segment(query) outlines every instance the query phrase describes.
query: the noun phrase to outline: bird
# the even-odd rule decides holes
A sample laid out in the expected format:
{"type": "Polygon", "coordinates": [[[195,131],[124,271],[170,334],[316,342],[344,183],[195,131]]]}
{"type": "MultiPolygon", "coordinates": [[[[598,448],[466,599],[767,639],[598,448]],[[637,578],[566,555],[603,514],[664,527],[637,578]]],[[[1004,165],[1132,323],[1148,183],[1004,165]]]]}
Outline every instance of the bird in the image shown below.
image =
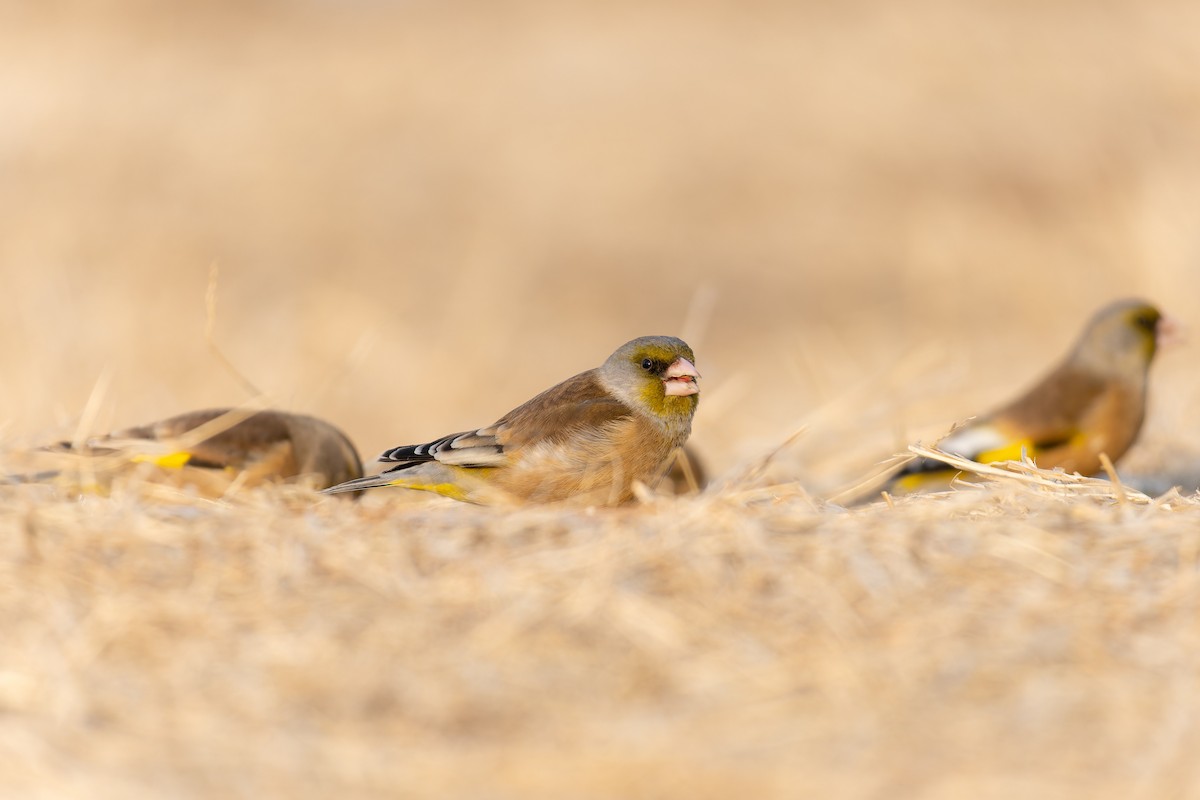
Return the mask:
{"type": "MultiPolygon", "coordinates": [[[[312,416],[267,409],[214,408],[188,412],[143,425],[127,428],[87,440],[78,446],[66,441],[47,448],[53,452],[90,457],[88,470],[100,466],[102,471],[134,464],[149,464],[178,475],[177,483],[200,485],[212,494],[239,478],[241,486],[301,479],[312,481],[314,488],[321,489],[363,476],[362,462],[351,440],[334,425],[312,416]]],[[[64,470],[56,470],[39,477],[54,477],[64,470]]]]}
{"type": "Polygon", "coordinates": [[[699,398],[698,374],[692,349],[681,339],[669,336],[645,336],[623,344],[599,366],[566,379],[505,414],[489,426],[441,437],[425,444],[399,446],[383,452],[378,461],[391,465],[383,473],[347,482],[325,490],[329,494],[390,486],[431,492],[457,500],[480,504],[576,502],[591,505],[618,505],[633,499],[635,482],[652,484],[666,471],[670,457],[687,440],[699,398]]]}
{"type": "MultiPolygon", "coordinates": [[[[960,425],[936,445],[939,450],[982,463],[1017,460],[1027,455],[1041,468],[1095,475],[1102,470],[1101,454],[1116,462],[1136,440],[1144,420],[1149,367],[1163,341],[1176,335],[1176,324],[1148,302],[1138,299],[1122,299],[1095,312],[1067,356],[1025,393],[996,410],[960,425]]],[[[894,495],[947,486],[961,472],[934,458],[916,458],[891,477],[887,490],[894,495]]]]}

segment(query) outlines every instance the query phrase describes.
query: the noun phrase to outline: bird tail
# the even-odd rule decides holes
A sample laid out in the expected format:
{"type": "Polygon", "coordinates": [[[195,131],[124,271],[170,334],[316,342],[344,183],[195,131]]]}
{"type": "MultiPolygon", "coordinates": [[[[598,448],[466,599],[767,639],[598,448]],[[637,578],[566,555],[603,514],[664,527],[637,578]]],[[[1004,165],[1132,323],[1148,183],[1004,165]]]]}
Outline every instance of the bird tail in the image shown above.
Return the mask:
{"type": "Polygon", "coordinates": [[[62,474],[62,470],[44,470],[39,472],[29,473],[21,473],[4,475],[0,476],[0,485],[13,485],[37,483],[41,483],[53,480],[62,474]]]}
{"type": "Polygon", "coordinates": [[[410,475],[402,471],[392,470],[375,475],[351,480],[323,490],[323,494],[336,494],[362,491],[368,489],[386,487],[398,487],[413,490],[432,492],[453,499],[466,502],[472,501],[463,487],[452,482],[432,480],[426,476],[410,475]]]}
{"type": "Polygon", "coordinates": [[[321,494],[336,494],[361,491],[366,489],[383,487],[396,484],[396,477],[383,472],[382,474],[353,479],[322,490],[321,494]]]}

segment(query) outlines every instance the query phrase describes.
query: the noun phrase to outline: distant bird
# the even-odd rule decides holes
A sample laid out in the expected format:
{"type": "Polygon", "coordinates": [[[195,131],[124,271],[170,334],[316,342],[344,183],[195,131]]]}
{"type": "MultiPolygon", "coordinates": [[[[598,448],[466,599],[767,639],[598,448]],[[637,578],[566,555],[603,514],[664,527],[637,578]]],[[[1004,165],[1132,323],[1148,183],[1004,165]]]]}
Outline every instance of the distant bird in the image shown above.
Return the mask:
{"type": "MultiPolygon", "coordinates": [[[[1020,459],[1024,453],[1044,469],[1060,468],[1090,476],[1101,471],[1100,454],[1105,453],[1115,463],[1136,440],[1145,415],[1148,369],[1162,339],[1174,333],[1174,324],[1152,305],[1140,300],[1128,299],[1111,304],[1095,314],[1066,358],[1022,396],[997,410],[966,423],[939,442],[937,449],[983,463],[1020,459]]],[[[932,488],[945,488],[958,471],[939,461],[923,457],[909,463],[890,480],[889,491],[900,493],[932,488]]]]}
{"type": "Polygon", "coordinates": [[[698,374],[692,349],[678,338],[663,336],[635,338],[615,351],[601,366],[576,375],[543,392],[486,427],[450,435],[425,444],[396,447],[383,453],[378,460],[395,465],[378,475],[353,480],[326,490],[333,493],[388,486],[428,491],[462,501],[482,503],[573,501],[597,505],[616,505],[632,498],[634,481],[652,484],[662,476],[674,451],[685,443],[698,402],[698,374]]]}
{"type": "Polygon", "coordinates": [[[241,478],[243,485],[308,477],[320,489],[359,477],[364,473],[357,451],[346,435],[329,423],[314,417],[272,410],[251,410],[219,408],[186,413],[91,439],[78,449],[66,441],[51,449],[55,451],[95,457],[96,462],[113,466],[132,463],[149,463],[170,471],[185,471],[181,483],[194,476],[198,481],[216,475],[229,479],[241,478]]]}

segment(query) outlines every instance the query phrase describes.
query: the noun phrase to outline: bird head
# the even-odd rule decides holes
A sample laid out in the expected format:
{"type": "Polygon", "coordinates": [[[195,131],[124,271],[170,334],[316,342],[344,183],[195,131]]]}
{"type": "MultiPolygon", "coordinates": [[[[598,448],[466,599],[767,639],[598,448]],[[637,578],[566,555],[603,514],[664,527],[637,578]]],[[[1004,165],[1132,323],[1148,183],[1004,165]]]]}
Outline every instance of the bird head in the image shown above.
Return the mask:
{"type": "Polygon", "coordinates": [[[607,386],[631,406],[661,420],[684,419],[690,421],[698,403],[699,388],[697,381],[700,376],[694,365],[695,357],[690,347],[678,338],[666,336],[648,336],[632,340],[613,353],[601,368],[601,377],[607,386]]]}
{"type": "Polygon", "coordinates": [[[1129,374],[1146,371],[1161,344],[1172,336],[1177,327],[1172,320],[1166,317],[1154,306],[1142,300],[1130,299],[1116,302],[1098,311],[1090,321],[1076,347],[1074,358],[1094,369],[1109,374],[1129,374]]]}

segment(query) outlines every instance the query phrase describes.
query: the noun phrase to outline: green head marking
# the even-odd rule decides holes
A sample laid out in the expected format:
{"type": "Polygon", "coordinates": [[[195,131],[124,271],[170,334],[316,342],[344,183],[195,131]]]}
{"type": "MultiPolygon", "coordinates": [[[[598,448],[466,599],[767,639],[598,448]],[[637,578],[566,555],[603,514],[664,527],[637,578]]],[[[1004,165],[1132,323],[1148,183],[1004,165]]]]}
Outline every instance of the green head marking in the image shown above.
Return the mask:
{"type": "Polygon", "coordinates": [[[640,376],[638,396],[654,414],[667,417],[691,417],[699,401],[698,373],[694,366],[695,356],[690,347],[680,340],[670,337],[645,337],[627,356],[629,363],[636,369],[640,376]]]}
{"type": "Polygon", "coordinates": [[[1161,312],[1154,306],[1142,300],[1131,299],[1116,302],[1102,309],[1093,316],[1076,347],[1075,358],[1082,360],[1101,372],[1130,375],[1147,368],[1157,351],[1163,320],[1161,312]]]}
{"type": "Polygon", "coordinates": [[[665,336],[649,336],[632,340],[616,350],[599,369],[599,380],[609,391],[633,408],[652,417],[678,435],[685,437],[690,429],[690,421],[698,402],[698,373],[694,365],[695,357],[691,348],[679,338],[665,336]]]}
{"type": "Polygon", "coordinates": [[[1127,322],[1139,335],[1143,354],[1148,362],[1152,359],[1156,352],[1158,341],[1158,327],[1163,315],[1154,306],[1146,305],[1136,306],[1127,311],[1127,322]]]}

